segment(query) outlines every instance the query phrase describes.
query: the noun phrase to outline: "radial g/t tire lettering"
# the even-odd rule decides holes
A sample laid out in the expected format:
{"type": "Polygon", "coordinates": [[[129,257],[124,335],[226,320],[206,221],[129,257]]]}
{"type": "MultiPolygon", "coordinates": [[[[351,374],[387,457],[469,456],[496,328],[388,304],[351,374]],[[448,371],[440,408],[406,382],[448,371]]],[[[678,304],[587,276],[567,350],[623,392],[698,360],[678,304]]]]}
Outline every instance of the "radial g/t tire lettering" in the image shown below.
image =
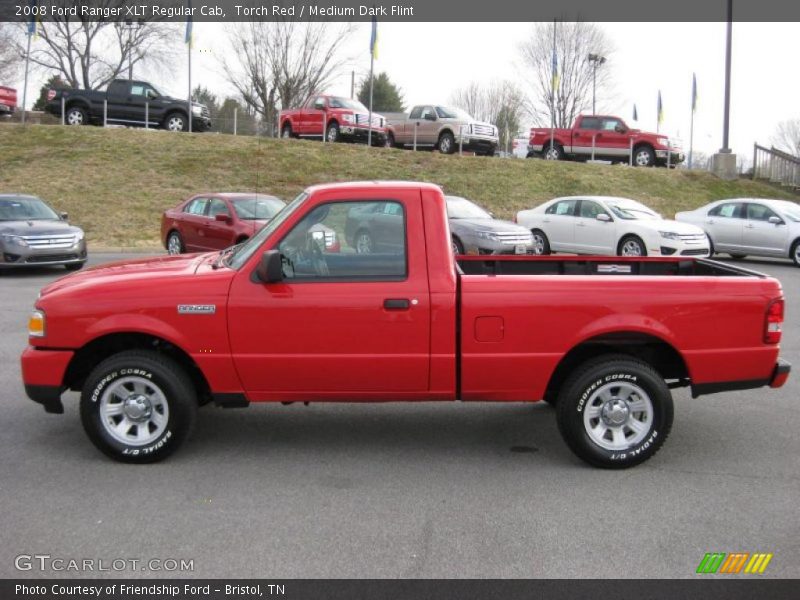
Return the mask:
{"type": "Polygon", "coordinates": [[[661,376],[649,364],[627,355],[610,354],[587,361],[573,372],[562,385],[556,404],[558,427],[566,443],[579,458],[596,467],[616,469],[626,468],[640,464],[653,456],[665,441],[670,431],[673,420],[673,402],[669,389],[661,376]]]}

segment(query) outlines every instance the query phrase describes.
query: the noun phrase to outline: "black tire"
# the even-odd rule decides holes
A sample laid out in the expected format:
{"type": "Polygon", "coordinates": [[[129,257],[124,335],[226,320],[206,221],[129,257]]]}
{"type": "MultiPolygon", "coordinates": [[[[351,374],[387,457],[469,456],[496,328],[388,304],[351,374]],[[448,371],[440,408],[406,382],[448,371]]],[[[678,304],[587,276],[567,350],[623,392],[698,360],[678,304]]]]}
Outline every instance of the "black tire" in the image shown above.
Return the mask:
{"type": "Polygon", "coordinates": [[[177,255],[181,254],[185,252],[185,246],[181,236],[178,231],[172,230],[167,237],[166,246],[169,255],[177,255]]]}
{"type": "Polygon", "coordinates": [[[464,255],[465,251],[463,244],[459,238],[454,235],[452,237],[451,243],[454,254],[459,255],[464,255]]]}
{"type": "Polygon", "coordinates": [[[609,354],[588,361],[577,369],[566,379],[560,390],[556,407],[558,426],[563,438],[572,451],[580,458],[591,465],[603,468],[618,469],[632,467],[652,457],[668,437],[673,421],[673,401],[669,390],[661,375],[648,364],[630,356],[609,354]],[[634,420],[637,424],[638,431],[629,426],[634,420]],[[608,400],[601,398],[600,394],[607,394],[608,400]],[[599,415],[595,418],[588,416],[595,412],[599,415]],[[613,421],[620,421],[621,425],[614,425],[613,421]],[[607,417],[612,424],[606,424],[607,417]],[[611,439],[604,438],[607,433],[611,439]]]}
{"type": "Polygon", "coordinates": [[[183,132],[188,130],[188,119],[183,113],[177,112],[173,112],[168,114],[167,114],[163,122],[163,128],[169,131],[176,132],[183,132]]]}
{"type": "Polygon", "coordinates": [[[84,265],[83,261],[80,263],[75,263],[65,264],[64,266],[66,270],[72,272],[80,270],[84,265]]]}
{"type": "Polygon", "coordinates": [[[452,154],[456,151],[455,140],[453,134],[448,131],[444,131],[439,137],[436,148],[443,154],[452,154]]]}
{"type": "Polygon", "coordinates": [[[337,122],[333,121],[327,126],[326,137],[327,142],[335,143],[340,141],[340,134],[339,126],[337,122]]]}
{"type": "Polygon", "coordinates": [[[291,125],[289,122],[285,122],[281,130],[281,137],[285,139],[289,139],[293,137],[293,134],[291,125]]]}
{"type": "Polygon", "coordinates": [[[394,135],[392,133],[388,133],[387,135],[386,142],[386,147],[388,147],[392,148],[397,147],[395,141],[394,135]]]}
{"type": "Polygon", "coordinates": [[[655,151],[649,146],[644,145],[634,148],[633,166],[640,167],[650,167],[655,165],[655,151]]]}
{"type": "Polygon", "coordinates": [[[84,384],[80,404],[81,421],[89,438],[98,449],[111,458],[126,463],[149,463],[161,460],[173,453],[189,436],[193,428],[198,405],[194,386],[185,371],[171,358],[150,350],[134,350],[120,353],[103,360],[91,373],[84,384]],[[119,406],[118,414],[109,415],[108,405],[119,406]],[[139,415],[140,422],[133,422],[138,417],[128,414],[126,410],[145,412],[139,415]],[[144,442],[130,443],[144,431],[144,442]],[[160,415],[164,418],[158,423],[147,415],[160,415]],[[129,393],[124,400],[120,395],[120,391],[129,393]],[[116,422],[117,428],[115,434],[110,433],[116,422]],[[108,402],[115,399],[120,402],[108,402]]]}
{"type": "Polygon", "coordinates": [[[354,235],[354,250],[359,254],[372,254],[375,250],[374,245],[374,241],[369,231],[365,229],[361,229],[354,235]]]}
{"type": "Polygon", "coordinates": [[[495,156],[495,152],[496,152],[494,148],[491,148],[485,152],[485,156],[491,157],[495,156]]]}
{"type": "Polygon", "coordinates": [[[647,256],[647,250],[643,241],[637,235],[627,235],[621,239],[618,245],[617,252],[617,256],[647,256]],[[633,246],[639,246],[639,254],[626,251],[626,246],[633,248],[633,246]]]}
{"type": "Polygon", "coordinates": [[[741,260],[745,259],[747,255],[743,254],[735,253],[729,253],[730,257],[735,260],[741,260]]]}
{"type": "Polygon", "coordinates": [[[795,240],[791,247],[790,256],[796,266],[800,267],[800,239],[795,240]]]}
{"type": "Polygon", "coordinates": [[[707,234],[707,236],[709,243],[709,258],[713,258],[716,252],[712,238],[707,234]]]}
{"type": "Polygon", "coordinates": [[[534,247],[534,255],[547,255],[551,254],[548,236],[541,230],[537,229],[533,229],[531,232],[533,237],[534,247]]]}
{"type": "Polygon", "coordinates": [[[546,148],[543,148],[542,153],[542,158],[546,160],[555,160],[557,161],[564,160],[565,156],[564,151],[562,146],[557,143],[554,143],[551,145],[548,143],[546,148]]]}
{"type": "Polygon", "coordinates": [[[89,123],[88,115],[85,109],[79,106],[71,106],[66,109],[64,115],[65,123],[66,125],[75,126],[88,125],[89,123]]]}
{"type": "Polygon", "coordinates": [[[240,237],[236,239],[235,244],[237,245],[245,242],[250,238],[247,236],[240,236],[240,237]]]}

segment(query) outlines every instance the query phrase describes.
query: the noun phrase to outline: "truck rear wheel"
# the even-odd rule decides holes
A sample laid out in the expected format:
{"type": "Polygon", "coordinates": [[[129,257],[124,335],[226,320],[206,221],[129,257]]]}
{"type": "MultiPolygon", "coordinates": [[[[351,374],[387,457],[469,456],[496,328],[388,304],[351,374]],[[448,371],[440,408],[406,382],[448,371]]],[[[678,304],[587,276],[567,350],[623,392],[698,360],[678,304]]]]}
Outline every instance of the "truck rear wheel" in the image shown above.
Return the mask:
{"type": "Polygon", "coordinates": [[[579,458],[596,467],[619,469],[637,465],[652,457],[666,440],[673,421],[673,402],[669,389],[661,376],[648,364],[627,355],[604,355],[588,361],[573,372],[562,385],[556,404],[558,427],[566,443],[579,458]]]}
{"type": "Polygon", "coordinates": [[[196,392],[187,374],[177,363],[168,357],[152,351],[135,350],[116,354],[101,362],[88,377],[82,391],[80,406],[82,424],[91,442],[106,455],[121,462],[134,463],[149,463],[164,459],[177,449],[190,434],[194,424],[197,408],[196,392]]]}

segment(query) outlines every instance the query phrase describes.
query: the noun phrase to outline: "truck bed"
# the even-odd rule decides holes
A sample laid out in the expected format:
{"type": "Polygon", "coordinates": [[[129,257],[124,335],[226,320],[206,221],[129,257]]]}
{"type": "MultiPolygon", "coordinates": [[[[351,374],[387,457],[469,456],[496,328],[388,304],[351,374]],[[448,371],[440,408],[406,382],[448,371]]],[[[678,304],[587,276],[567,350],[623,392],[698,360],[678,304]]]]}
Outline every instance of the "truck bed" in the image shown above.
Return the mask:
{"type": "Polygon", "coordinates": [[[466,275],[632,275],[655,276],[730,276],[766,278],[764,274],[737,266],[708,259],[695,259],[683,257],[634,257],[582,256],[458,256],[457,261],[461,274],[466,275]]]}

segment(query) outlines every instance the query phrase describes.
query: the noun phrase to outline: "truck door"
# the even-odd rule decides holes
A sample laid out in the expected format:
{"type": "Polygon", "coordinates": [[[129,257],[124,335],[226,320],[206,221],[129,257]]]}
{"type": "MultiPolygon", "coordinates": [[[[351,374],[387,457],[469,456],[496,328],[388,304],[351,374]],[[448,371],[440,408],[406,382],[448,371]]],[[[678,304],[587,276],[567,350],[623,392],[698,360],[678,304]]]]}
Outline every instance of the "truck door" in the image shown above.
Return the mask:
{"type": "Polygon", "coordinates": [[[228,308],[230,340],[236,368],[245,389],[252,400],[298,400],[411,399],[425,396],[429,388],[430,338],[430,307],[421,198],[418,190],[393,192],[391,198],[379,197],[349,199],[328,195],[332,199],[316,205],[279,240],[267,243],[282,253],[284,278],[280,283],[264,284],[249,272],[240,272],[231,289],[228,308]],[[364,213],[363,203],[388,205],[404,219],[403,242],[396,248],[377,242],[376,252],[357,254],[345,235],[347,219],[364,213]],[[341,245],[340,251],[326,253],[324,237],[333,231],[341,245]]]}
{"type": "Polygon", "coordinates": [[[596,156],[613,159],[628,159],[630,154],[630,143],[628,129],[620,119],[612,117],[603,117],[601,124],[601,131],[597,133],[596,142],[596,156]]]}
{"type": "Polygon", "coordinates": [[[592,147],[592,140],[595,139],[595,145],[599,144],[599,140],[596,136],[601,133],[601,119],[597,117],[588,117],[582,117],[577,128],[572,130],[572,146],[563,148],[567,154],[572,153],[582,158],[591,157],[592,147]]]}
{"type": "Polygon", "coordinates": [[[417,132],[417,144],[432,145],[437,144],[438,138],[439,126],[437,114],[433,106],[425,106],[422,111],[417,132]]]}
{"type": "Polygon", "coordinates": [[[303,111],[302,118],[303,133],[307,135],[318,136],[322,136],[326,112],[326,101],[325,97],[319,96],[303,111]]]}
{"type": "MultiPolygon", "coordinates": [[[[126,122],[131,119],[128,104],[128,98],[130,94],[130,82],[117,80],[112,82],[108,85],[106,94],[107,106],[107,120],[110,122],[126,122]]],[[[102,117],[103,108],[101,104],[97,110],[102,117]]]]}

